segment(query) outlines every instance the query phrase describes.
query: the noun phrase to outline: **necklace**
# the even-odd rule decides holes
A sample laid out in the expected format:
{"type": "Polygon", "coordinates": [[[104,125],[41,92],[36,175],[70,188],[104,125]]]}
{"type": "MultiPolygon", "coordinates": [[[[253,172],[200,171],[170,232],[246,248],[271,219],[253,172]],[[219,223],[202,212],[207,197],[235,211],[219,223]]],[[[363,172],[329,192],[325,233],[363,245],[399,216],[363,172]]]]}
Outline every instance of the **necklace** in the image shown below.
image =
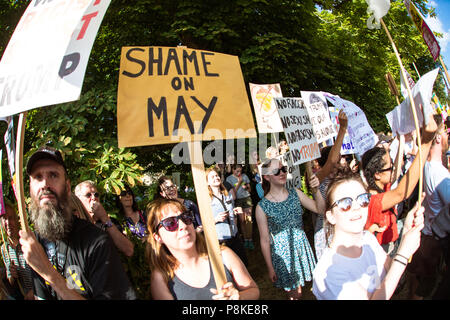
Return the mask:
{"type": "Polygon", "coordinates": [[[287,199],[281,200],[280,199],[284,198],[286,193],[283,191],[281,192],[277,195],[277,197],[275,197],[275,195],[273,193],[269,193],[271,198],[276,202],[282,202],[286,200],[287,199]]]}

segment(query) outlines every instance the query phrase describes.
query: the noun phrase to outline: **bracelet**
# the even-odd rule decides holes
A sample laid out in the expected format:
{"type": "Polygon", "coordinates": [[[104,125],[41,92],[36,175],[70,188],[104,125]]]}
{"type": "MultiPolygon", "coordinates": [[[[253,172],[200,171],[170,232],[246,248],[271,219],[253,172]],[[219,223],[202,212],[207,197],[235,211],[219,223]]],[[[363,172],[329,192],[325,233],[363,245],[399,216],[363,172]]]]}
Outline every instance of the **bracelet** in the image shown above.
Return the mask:
{"type": "Polygon", "coordinates": [[[410,260],[406,257],[398,253],[396,253],[396,255],[401,257],[405,259],[407,261],[408,261],[410,260]]]}
{"type": "Polygon", "coordinates": [[[401,261],[395,258],[393,260],[402,264],[405,266],[407,266],[407,263],[401,261]]]}

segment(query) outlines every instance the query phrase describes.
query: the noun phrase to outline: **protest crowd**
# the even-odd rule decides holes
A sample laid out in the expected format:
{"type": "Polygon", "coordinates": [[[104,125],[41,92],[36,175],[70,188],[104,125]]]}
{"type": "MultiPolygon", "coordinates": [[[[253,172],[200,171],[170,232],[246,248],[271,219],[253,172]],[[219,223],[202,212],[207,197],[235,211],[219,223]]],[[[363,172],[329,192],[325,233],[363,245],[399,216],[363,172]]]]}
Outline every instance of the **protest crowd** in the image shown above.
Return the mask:
{"type": "Polygon", "coordinates": [[[211,263],[208,256],[198,204],[179,195],[179,188],[168,175],[158,178],[156,193],[145,209],[140,209],[133,191],[128,185],[116,196],[117,219],[109,215],[102,205],[100,195],[94,181],[80,181],[72,191],[67,168],[60,152],[52,147],[42,147],[32,154],[26,165],[31,201],[27,210],[35,230],[21,230],[14,204],[6,202],[6,214],[1,216],[3,243],[1,249],[4,266],[2,270],[2,291],[4,299],[139,299],[124,268],[122,260],[137,254],[129,237],[135,237],[145,243],[150,282],[150,299],[259,299],[259,288],[249,271],[255,251],[259,250],[265,264],[257,267],[280,292],[285,292],[285,298],[295,300],[305,296],[303,287],[309,288],[316,299],[389,299],[401,290],[405,299],[445,299],[450,297],[449,276],[449,230],[450,174],[447,166],[448,130],[441,115],[430,115],[428,124],[422,129],[422,168],[416,147],[406,148],[399,163],[391,155],[398,156],[392,148],[398,144],[399,137],[378,134],[378,143],[359,158],[340,154],[343,139],[348,127],[348,118],[342,110],[339,115],[340,127],[334,145],[322,147],[322,156],[313,163],[305,188],[287,188],[288,167],[281,156],[290,153],[285,141],[268,148],[261,162],[257,156],[255,170],[244,164],[229,163],[230,170],[220,163],[210,166],[205,175],[227,281],[219,293],[216,288],[211,263]],[[419,169],[424,171],[424,190],[421,203],[416,202],[419,169]],[[310,212],[309,219],[305,219],[305,212],[310,212]]]}
{"type": "MultiPolygon", "coordinates": [[[[301,97],[282,97],[280,86],[250,84],[247,92],[238,60],[235,56],[183,47],[129,47],[123,48],[117,98],[117,146],[121,148],[174,143],[179,138],[177,147],[188,146],[193,179],[180,180],[180,174],[167,165],[164,172],[155,172],[149,184],[137,186],[129,176],[108,191],[104,186],[104,176],[98,175],[94,181],[72,169],[65,153],[52,142],[24,151],[18,147],[14,158],[24,160],[10,166],[13,193],[1,198],[0,224],[1,228],[0,300],[301,300],[450,300],[450,224],[449,109],[430,99],[438,68],[422,76],[415,88],[420,104],[417,109],[407,98],[386,116],[391,132],[374,132],[362,110],[352,102],[323,91],[301,91],[301,97]],[[260,134],[257,147],[244,146],[244,158],[237,150],[222,152],[222,160],[193,162],[202,141],[233,141],[257,138],[255,124],[260,134]],[[409,117],[411,108],[422,112],[419,125],[409,117]],[[183,97],[181,74],[188,94],[183,97]],[[267,296],[267,284],[277,295],[267,296]],[[226,131],[234,135],[216,137],[226,131]],[[27,200],[20,191],[26,188],[27,200]],[[254,104],[251,111],[248,96],[254,104]],[[11,172],[16,165],[20,172],[11,172]],[[113,199],[112,207],[106,198],[113,199]]],[[[90,19],[99,26],[107,7],[106,1],[92,1],[92,7],[101,8],[92,15],[77,17],[85,21],[78,33],[68,28],[71,41],[92,41],[96,37],[90,19]]],[[[65,77],[80,71],[79,62],[90,56],[86,44],[80,52],[63,56],[56,88],[72,89],[65,77]]],[[[36,1],[34,8],[51,3],[36,1]]],[[[20,90],[11,85],[4,91],[20,90]]],[[[21,97],[15,92],[7,96],[21,97]]]]}

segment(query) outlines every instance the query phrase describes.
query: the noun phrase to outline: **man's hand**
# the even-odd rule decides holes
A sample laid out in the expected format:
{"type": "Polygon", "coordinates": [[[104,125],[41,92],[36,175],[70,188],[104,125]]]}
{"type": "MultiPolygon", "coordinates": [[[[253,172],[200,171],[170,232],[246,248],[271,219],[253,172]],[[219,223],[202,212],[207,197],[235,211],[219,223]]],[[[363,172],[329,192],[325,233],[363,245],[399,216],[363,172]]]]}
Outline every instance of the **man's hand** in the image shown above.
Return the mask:
{"type": "Polygon", "coordinates": [[[105,223],[109,218],[109,217],[106,211],[100,202],[96,201],[92,201],[91,204],[90,212],[93,216],[94,220],[99,220],[103,223],[105,223]]]}
{"type": "Polygon", "coordinates": [[[45,279],[49,272],[53,268],[43,248],[34,235],[32,231],[28,231],[20,230],[19,233],[20,238],[20,242],[25,259],[28,264],[32,268],[45,279]]]}

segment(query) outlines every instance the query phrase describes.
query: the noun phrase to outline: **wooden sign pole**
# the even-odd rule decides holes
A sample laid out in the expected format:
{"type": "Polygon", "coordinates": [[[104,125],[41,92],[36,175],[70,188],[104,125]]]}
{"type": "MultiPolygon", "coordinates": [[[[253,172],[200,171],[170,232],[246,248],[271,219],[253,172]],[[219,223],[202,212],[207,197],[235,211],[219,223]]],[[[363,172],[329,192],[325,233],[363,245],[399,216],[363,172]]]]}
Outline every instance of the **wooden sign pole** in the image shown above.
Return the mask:
{"type": "Polygon", "coordinates": [[[449,84],[450,86],[450,78],[444,62],[441,56],[439,56],[440,62],[444,70],[446,77],[447,81],[449,84]]]}
{"type": "Polygon", "coordinates": [[[192,173],[193,173],[193,179],[196,192],[203,229],[206,241],[209,258],[211,263],[217,289],[219,293],[223,285],[227,282],[219,244],[211,207],[211,201],[206,180],[201,141],[195,141],[193,142],[188,142],[192,173]]]}
{"type": "Polygon", "coordinates": [[[22,112],[24,113],[20,113],[18,126],[16,146],[15,163],[15,174],[16,178],[15,185],[16,193],[18,204],[18,211],[21,227],[22,230],[27,231],[29,230],[25,201],[24,195],[23,174],[23,159],[24,139],[26,119],[27,112],[22,112]]]}
{"type": "MultiPolygon", "coordinates": [[[[399,54],[391,36],[383,20],[384,19],[380,19],[381,24],[383,27],[390,41],[399,64],[401,69],[401,74],[408,92],[408,96],[410,100],[416,131],[418,148],[419,164],[420,168],[422,168],[422,153],[421,144],[420,129],[417,116],[416,109],[414,101],[407,77],[399,54]]],[[[418,196],[418,200],[419,204],[421,203],[422,193],[423,170],[419,170],[419,179],[418,183],[419,185],[418,196]]]]}

